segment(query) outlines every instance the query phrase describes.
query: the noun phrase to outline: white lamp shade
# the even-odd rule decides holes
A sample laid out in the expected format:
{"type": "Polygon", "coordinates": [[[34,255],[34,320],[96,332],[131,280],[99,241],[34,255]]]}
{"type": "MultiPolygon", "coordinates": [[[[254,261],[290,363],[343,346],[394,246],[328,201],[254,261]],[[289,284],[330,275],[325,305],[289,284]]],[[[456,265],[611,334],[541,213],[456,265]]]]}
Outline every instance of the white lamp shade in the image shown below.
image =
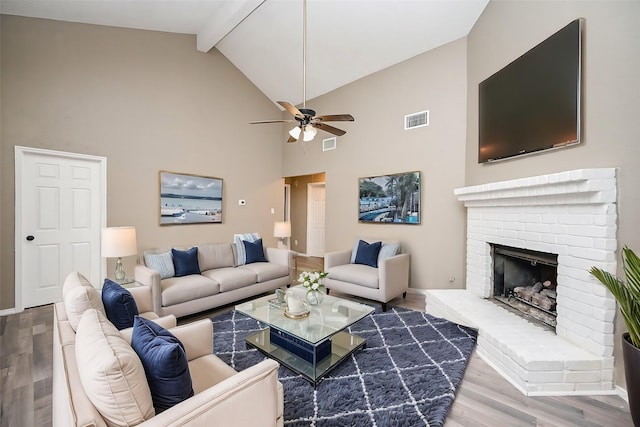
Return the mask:
{"type": "Polygon", "coordinates": [[[291,235],[291,226],[290,222],[275,222],[274,227],[274,237],[283,238],[290,237],[291,235]]]}
{"type": "Polygon", "coordinates": [[[103,257],[123,257],[137,254],[136,232],[135,227],[110,227],[102,230],[101,249],[101,253],[103,257]]]}
{"type": "Polygon", "coordinates": [[[317,133],[317,129],[313,126],[308,124],[305,128],[303,137],[303,141],[307,142],[313,140],[317,133]]]}
{"type": "Polygon", "coordinates": [[[301,128],[298,126],[295,127],[289,131],[289,133],[293,138],[298,139],[299,136],[301,132],[301,128]]]}

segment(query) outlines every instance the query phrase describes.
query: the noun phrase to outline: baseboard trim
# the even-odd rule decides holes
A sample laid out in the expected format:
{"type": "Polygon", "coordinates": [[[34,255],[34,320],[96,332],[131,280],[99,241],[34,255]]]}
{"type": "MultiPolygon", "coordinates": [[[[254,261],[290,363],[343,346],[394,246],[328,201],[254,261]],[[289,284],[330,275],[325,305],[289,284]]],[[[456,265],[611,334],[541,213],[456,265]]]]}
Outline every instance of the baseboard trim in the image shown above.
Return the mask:
{"type": "Polygon", "coordinates": [[[616,393],[624,400],[628,403],[627,404],[629,403],[627,390],[617,385],[616,384],[615,389],[616,393]]]}
{"type": "Polygon", "coordinates": [[[9,308],[11,309],[6,309],[0,310],[0,316],[7,316],[12,315],[18,313],[18,311],[14,308],[9,308]]]}

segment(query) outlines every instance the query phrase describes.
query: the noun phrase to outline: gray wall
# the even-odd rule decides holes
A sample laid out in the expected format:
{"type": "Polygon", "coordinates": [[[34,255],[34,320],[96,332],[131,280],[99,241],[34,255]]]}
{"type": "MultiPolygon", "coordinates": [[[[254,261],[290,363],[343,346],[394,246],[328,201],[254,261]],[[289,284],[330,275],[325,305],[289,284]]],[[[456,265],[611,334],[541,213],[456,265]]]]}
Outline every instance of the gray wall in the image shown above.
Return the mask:
{"type": "MultiPolygon", "coordinates": [[[[107,156],[107,226],[132,225],[136,227],[139,249],[188,245],[207,242],[230,242],[234,233],[259,231],[268,245],[274,246],[273,221],[283,217],[281,130],[278,126],[250,126],[247,122],[280,115],[279,109],[215,49],[208,54],[197,52],[195,37],[182,35],[6,16],[2,16],[2,53],[1,170],[2,220],[0,309],[14,308],[14,145],[107,156]],[[159,169],[223,178],[223,224],[168,226],[158,226],[159,169]],[[239,208],[237,199],[246,199],[247,205],[239,208]]],[[[128,275],[135,257],[125,259],[128,275]]]]}
{"type": "Polygon", "coordinates": [[[338,127],[346,130],[347,134],[337,139],[337,150],[322,152],[322,139],[332,136],[320,131],[313,142],[302,144],[284,144],[284,176],[295,176],[324,171],[326,175],[326,251],[351,248],[356,237],[395,238],[400,239],[406,251],[412,254],[411,287],[418,289],[450,287],[464,287],[464,246],[465,242],[464,209],[453,195],[453,189],[464,186],[464,164],[466,109],[466,39],[461,39],[364,78],[306,103],[320,114],[350,113],[356,118],[354,123],[334,123],[338,127]],[[420,225],[380,224],[358,224],[358,177],[420,171],[422,180],[422,221],[420,225]],[[430,109],[430,126],[404,131],[404,115],[430,109]],[[452,286],[448,280],[451,275],[457,278],[452,286]]]}
{"type": "MultiPolygon", "coordinates": [[[[640,146],[637,133],[637,123],[640,116],[640,51],[637,44],[640,39],[640,1],[498,1],[492,0],[468,36],[468,84],[467,107],[466,184],[471,185],[582,168],[603,167],[618,167],[618,239],[619,249],[625,244],[640,251],[640,230],[638,226],[638,213],[640,209],[640,191],[636,188],[640,178],[640,146]],[[583,143],[573,147],[495,163],[479,165],[477,161],[478,121],[478,83],[486,78],[573,20],[580,17],[585,18],[583,57],[583,143]]],[[[616,384],[624,384],[620,343],[619,336],[615,342],[616,370],[616,384]]],[[[617,337],[624,330],[622,321],[618,315],[616,329],[617,337]]],[[[623,275],[620,262],[617,274],[623,275]]]]}

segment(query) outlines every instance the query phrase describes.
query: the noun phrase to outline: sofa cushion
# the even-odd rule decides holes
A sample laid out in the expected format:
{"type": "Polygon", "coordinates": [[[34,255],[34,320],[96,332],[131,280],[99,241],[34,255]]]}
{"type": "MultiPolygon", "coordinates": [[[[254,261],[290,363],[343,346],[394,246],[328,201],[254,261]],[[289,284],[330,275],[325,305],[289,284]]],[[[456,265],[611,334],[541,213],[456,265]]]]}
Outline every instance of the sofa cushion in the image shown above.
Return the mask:
{"type": "Polygon", "coordinates": [[[94,309],[98,310],[104,314],[105,310],[100,293],[90,285],[88,286],[80,286],[74,287],[67,291],[64,300],[65,311],[70,324],[74,331],[76,330],[82,316],[87,309],[94,309]]]}
{"type": "Polygon", "coordinates": [[[220,292],[220,285],[215,281],[199,274],[180,277],[176,277],[165,279],[161,281],[162,293],[162,306],[169,306],[194,300],[196,299],[214,295],[220,292]]]}
{"type": "Polygon", "coordinates": [[[180,250],[173,248],[171,249],[176,277],[180,277],[195,274],[200,274],[200,268],[198,262],[198,247],[193,247],[185,251],[180,250]]]}
{"type": "Polygon", "coordinates": [[[248,270],[256,274],[257,282],[265,282],[270,280],[279,278],[284,277],[289,275],[289,268],[284,265],[266,262],[258,262],[244,265],[236,269],[248,270]]]}
{"type": "Polygon", "coordinates": [[[234,234],[234,242],[236,247],[237,257],[237,266],[246,264],[246,254],[244,246],[243,241],[253,242],[259,239],[260,237],[258,233],[247,233],[243,234],[234,234]]]}
{"type": "Polygon", "coordinates": [[[378,269],[362,264],[345,264],[333,267],[327,270],[328,275],[327,277],[334,280],[338,280],[374,289],[379,289],[379,274],[378,269]]]}
{"type": "Polygon", "coordinates": [[[258,262],[267,262],[265,257],[263,248],[262,239],[258,239],[254,242],[243,241],[244,246],[246,255],[246,264],[258,262]]]}
{"type": "Polygon", "coordinates": [[[159,413],[194,395],[188,362],[183,344],[172,334],[164,328],[149,320],[136,316],[134,323],[131,345],[138,355],[143,365],[156,413],[159,413]]]}
{"type": "Polygon", "coordinates": [[[75,345],[78,373],[86,394],[94,406],[106,421],[108,425],[136,425],[155,416],[150,390],[141,361],[133,349],[123,338],[117,329],[97,310],[89,309],[83,315],[78,326],[75,345]]]}
{"type": "MultiPolygon", "coordinates": [[[[401,253],[401,243],[399,240],[369,239],[368,240],[375,240],[373,241],[381,240],[382,244],[378,258],[378,265],[384,259],[391,256],[401,253]]],[[[354,243],[352,250],[350,262],[354,264],[360,240],[365,240],[367,239],[357,239],[354,243]]]]}
{"type": "Polygon", "coordinates": [[[135,300],[129,291],[124,288],[119,284],[109,279],[105,279],[102,291],[102,300],[107,318],[111,321],[116,328],[121,329],[132,327],[134,316],[139,314],[135,300]]]}
{"type": "Polygon", "coordinates": [[[379,252],[377,261],[378,267],[384,259],[394,256],[399,253],[399,243],[387,243],[383,242],[379,252]]]}
{"type": "Polygon", "coordinates": [[[237,268],[231,267],[214,269],[201,273],[206,277],[211,279],[218,283],[220,292],[226,292],[244,287],[255,284],[258,280],[255,272],[242,268],[245,266],[237,268]]]}
{"type": "Polygon", "coordinates": [[[172,277],[175,275],[175,271],[174,266],[172,252],[169,250],[162,252],[154,253],[151,251],[145,251],[144,256],[145,265],[150,268],[154,270],[159,272],[161,279],[172,277]]]}
{"type": "Polygon", "coordinates": [[[225,243],[227,244],[214,244],[198,245],[198,259],[200,270],[204,271],[217,268],[228,267],[235,267],[235,262],[232,244],[225,243]]]}
{"type": "Polygon", "coordinates": [[[381,241],[375,242],[370,244],[362,240],[359,240],[358,247],[356,255],[354,262],[356,264],[362,264],[377,268],[378,264],[377,261],[381,246],[381,241]]]}

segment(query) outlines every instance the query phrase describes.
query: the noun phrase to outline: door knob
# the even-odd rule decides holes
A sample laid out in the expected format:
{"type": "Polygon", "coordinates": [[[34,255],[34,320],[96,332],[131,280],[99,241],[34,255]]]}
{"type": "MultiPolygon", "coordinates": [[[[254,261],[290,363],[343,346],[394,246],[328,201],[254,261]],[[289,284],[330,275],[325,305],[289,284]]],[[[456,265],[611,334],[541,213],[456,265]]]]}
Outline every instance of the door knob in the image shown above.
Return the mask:
{"type": "Polygon", "coordinates": [[[32,241],[36,238],[32,235],[28,235],[26,238],[27,241],[32,241]]]}

